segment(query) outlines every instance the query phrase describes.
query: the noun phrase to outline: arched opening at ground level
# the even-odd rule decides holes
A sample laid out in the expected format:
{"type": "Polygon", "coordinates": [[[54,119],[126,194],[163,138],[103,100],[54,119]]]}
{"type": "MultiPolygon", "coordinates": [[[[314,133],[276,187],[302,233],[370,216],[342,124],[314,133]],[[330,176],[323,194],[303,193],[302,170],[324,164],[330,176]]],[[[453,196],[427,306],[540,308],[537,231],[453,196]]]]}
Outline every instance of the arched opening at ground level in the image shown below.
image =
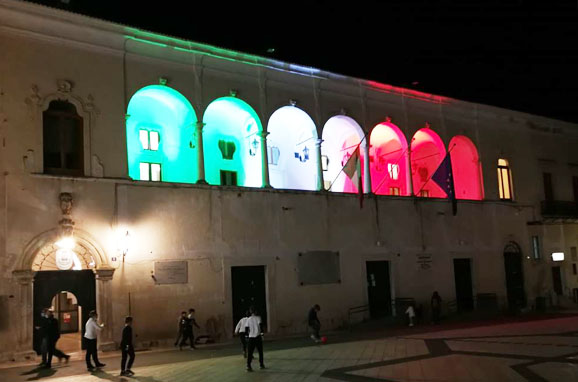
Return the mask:
{"type": "Polygon", "coordinates": [[[54,313],[54,317],[58,320],[60,336],[57,348],[66,354],[77,352],[81,350],[81,329],[83,324],[82,319],[82,306],[78,305],[78,300],[74,294],[68,291],[62,291],[53,296],[50,308],[54,313]]]}
{"type": "MultiPolygon", "coordinates": [[[[85,331],[85,324],[88,319],[88,315],[91,310],[96,310],[96,292],[95,275],[92,270],[70,270],[68,271],[41,271],[36,273],[33,282],[33,347],[38,352],[41,348],[41,343],[42,337],[41,333],[37,328],[41,328],[41,314],[43,309],[48,308],[54,308],[53,304],[55,300],[71,294],[76,297],[76,318],[79,331],[76,332],[82,337],[85,331]]],[[[63,311],[63,317],[69,317],[69,329],[73,326],[74,317],[69,311],[70,316],[65,316],[63,311]]],[[[67,300],[63,307],[70,307],[67,300]]],[[[60,321],[61,329],[63,323],[60,321]]],[[[56,304],[60,304],[59,300],[56,304]]],[[[61,317],[57,317],[61,321],[61,317]]]]}

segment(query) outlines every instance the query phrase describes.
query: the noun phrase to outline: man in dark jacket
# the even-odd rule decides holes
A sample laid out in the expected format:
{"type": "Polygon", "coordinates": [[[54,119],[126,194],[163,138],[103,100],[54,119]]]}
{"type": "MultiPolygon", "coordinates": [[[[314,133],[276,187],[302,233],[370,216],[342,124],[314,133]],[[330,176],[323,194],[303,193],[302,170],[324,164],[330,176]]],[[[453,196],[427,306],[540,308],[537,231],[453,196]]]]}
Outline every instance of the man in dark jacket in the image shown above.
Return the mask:
{"type": "Polygon", "coordinates": [[[65,358],[67,362],[70,357],[55,347],[60,335],[59,322],[54,316],[54,312],[51,310],[47,310],[45,321],[46,358],[45,365],[46,368],[50,368],[53,356],[55,356],[61,360],[65,358]]]}
{"type": "Polygon", "coordinates": [[[311,338],[316,342],[320,342],[320,333],[319,335],[320,327],[320,322],[317,315],[317,312],[320,311],[320,307],[317,303],[309,310],[308,317],[308,324],[312,332],[311,338]]]}
{"type": "Polygon", "coordinates": [[[185,328],[187,324],[187,313],[186,311],[182,311],[179,319],[178,326],[178,333],[177,338],[174,345],[175,347],[178,346],[183,336],[184,336],[185,328]]]}
{"type": "Polygon", "coordinates": [[[133,319],[130,315],[125,318],[125,325],[122,332],[121,349],[122,353],[121,364],[121,376],[131,376],[135,373],[131,370],[135,357],[133,342],[132,323],[133,319]],[[127,356],[129,357],[127,365],[127,356]]]}

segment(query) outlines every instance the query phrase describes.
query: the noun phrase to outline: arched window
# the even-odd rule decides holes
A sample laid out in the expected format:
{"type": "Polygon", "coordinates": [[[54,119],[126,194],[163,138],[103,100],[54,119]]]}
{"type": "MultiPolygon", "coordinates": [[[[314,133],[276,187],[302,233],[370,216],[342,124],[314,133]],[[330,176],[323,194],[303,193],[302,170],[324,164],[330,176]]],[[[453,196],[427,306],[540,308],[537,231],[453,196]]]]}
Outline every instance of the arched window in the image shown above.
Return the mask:
{"type": "Polygon", "coordinates": [[[497,173],[498,171],[499,198],[503,200],[513,200],[513,188],[511,171],[509,166],[509,162],[505,159],[499,159],[498,162],[497,173]]]}
{"type": "Polygon", "coordinates": [[[431,128],[423,128],[416,132],[411,143],[411,166],[414,195],[422,197],[435,197],[444,198],[448,196],[431,178],[445,157],[445,146],[439,136],[431,128]]]}
{"type": "Polygon", "coordinates": [[[282,189],[317,190],[317,160],[316,150],[317,132],[314,122],[307,113],[295,106],[286,106],[275,111],[269,119],[268,128],[268,155],[271,186],[282,189]]]}
{"type": "Polygon", "coordinates": [[[449,151],[451,159],[456,199],[482,200],[484,196],[481,166],[477,150],[475,146],[471,140],[464,136],[459,135],[452,138],[449,145],[449,151]]]}
{"type": "Polygon", "coordinates": [[[410,181],[408,161],[408,145],[405,137],[399,128],[395,125],[388,122],[384,122],[374,127],[370,136],[370,150],[369,150],[372,187],[373,193],[380,195],[399,195],[406,196],[410,195],[410,181]]]}
{"type": "Polygon", "coordinates": [[[262,166],[260,142],[260,134],[263,129],[259,118],[253,108],[244,101],[235,97],[222,97],[211,102],[204,113],[203,121],[205,125],[203,133],[203,141],[205,160],[206,181],[210,184],[252,187],[263,187],[262,166]]]}
{"type": "Polygon", "coordinates": [[[43,151],[44,173],[57,175],[84,176],[84,167],[83,118],[78,115],[76,108],[73,104],[63,100],[53,100],[49,105],[47,110],[43,112],[43,151]]]}
{"type": "Polygon", "coordinates": [[[360,146],[361,160],[361,177],[363,180],[364,174],[363,162],[365,161],[364,151],[364,147],[367,141],[363,140],[364,134],[362,129],[352,118],[345,116],[334,116],[328,120],[323,129],[322,138],[322,160],[325,162],[323,167],[324,171],[325,189],[334,192],[340,192],[357,193],[358,191],[355,185],[347,175],[342,170],[350,157],[357,147],[360,146]]]}
{"type": "Polygon", "coordinates": [[[197,156],[193,136],[197,119],[194,111],[188,100],[179,92],[169,87],[162,85],[152,85],[143,88],[136,92],[131,99],[128,106],[126,127],[128,164],[129,176],[136,180],[193,183],[197,181],[197,156]]]}

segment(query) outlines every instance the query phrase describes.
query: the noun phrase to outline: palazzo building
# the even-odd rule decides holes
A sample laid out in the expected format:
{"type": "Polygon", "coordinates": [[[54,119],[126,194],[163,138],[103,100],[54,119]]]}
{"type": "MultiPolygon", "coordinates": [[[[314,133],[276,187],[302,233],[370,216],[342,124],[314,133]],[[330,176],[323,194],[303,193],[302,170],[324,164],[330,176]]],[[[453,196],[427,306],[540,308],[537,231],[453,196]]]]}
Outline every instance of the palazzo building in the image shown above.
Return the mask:
{"type": "Polygon", "coordinates": [[[138,343],[150,346],[173,343],[179,311],[195,307],[201,333],[220,341],[231,338],[235,322],[251,304],[259,309],[272,336],[305,333],[307,310],[320,303],[323,330],[336,329],[369,315],[375,317],[400,315],[398,302],[413,299],[427,310],[432,292],[438,290],[448,310],[479,310],[482,301],[494,300],[499,310],[527,310],[577,300],[578,125],[514,111],[433,95],[183,40],[25,2],[0,0],[0,344],[0,359],[14,359],[30,353],[35,336],[34,325],[43,307],[55,307],[63,329],[80,337],[89,310],[96,309],[106,326],[99,343],[110,350],[119,342],[124,316],[134,315],[138,343]],[[436,170],[449,162],[452,169],[457,211],[454,215],[451,195],[435,179],[436,170]],[[359,157],[360,181],[342,170],[359,157]],[[367,306],[370,312],[349,317],[350,307],[367,306]]]}

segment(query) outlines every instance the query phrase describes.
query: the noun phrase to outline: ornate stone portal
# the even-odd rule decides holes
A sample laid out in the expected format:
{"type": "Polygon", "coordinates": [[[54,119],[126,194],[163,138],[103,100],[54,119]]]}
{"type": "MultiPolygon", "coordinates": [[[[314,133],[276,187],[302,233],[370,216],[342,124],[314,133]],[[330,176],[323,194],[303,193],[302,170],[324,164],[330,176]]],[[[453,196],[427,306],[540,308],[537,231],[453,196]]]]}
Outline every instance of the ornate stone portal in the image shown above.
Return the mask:
{"type": "Polygon", "coordinates": [[[29,355],[33,336],[33,314],[34,310],[33,291],[34,281],[36,273],[47,270],[63,270],[58,265],[56,254],[61,247],[63,239],[68,239],[71,246],[67,248],[73,252],[78,261],[73,261],[72,272],[76,269],[92,269],[96,277],[96,305],[100,318],[106,325],[99,342],[101,349],[111,350],[115,347],[112,338],[112,328],[114,327],[112,319],[112,296],[111,283],[114,271],[108,263],[107,256],[96,240],[88,233],[80,229],[75,229],[72,214],[74,203],[73,194],[64,192],[59,195],[59,204],[62,215],[57,227],[47,231],[35,237],[25,246],[12,274],[19,285],[19,301],[21,309],[16,324],[18,333],[19,351],[24,355],[29,355]]]}

